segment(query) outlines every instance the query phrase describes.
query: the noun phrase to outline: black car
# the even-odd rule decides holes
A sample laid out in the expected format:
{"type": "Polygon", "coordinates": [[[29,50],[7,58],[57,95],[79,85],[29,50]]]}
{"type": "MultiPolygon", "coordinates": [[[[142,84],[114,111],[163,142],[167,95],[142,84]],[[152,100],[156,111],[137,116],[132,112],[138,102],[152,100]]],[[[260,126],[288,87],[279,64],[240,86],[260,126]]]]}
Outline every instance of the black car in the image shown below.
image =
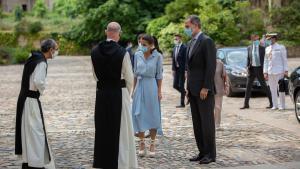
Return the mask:
{"type": "Polygon", "coordinates": [[[300,66],[294,70],[290,75],[289,82],[289,91],[291,98],[294,103],[295,107],[295,111],[296,117],[299,123],[300,123],[300,66]]]}
{"type": "MultiPolygon", "coordinates": [[[[224,63],[227,75],[228,79],[227,77],[228,91],[227,96],[233,96],[238,93],[247,91],[246,90],[247,78],[248,74],[247,69],[247,47],[228,47],[224,48],[221,48],[217,50],[217,58],[221,60],[224,63]]],[[[252,91],[261,91],[261,87],[260,84],[256,78],[254,82],[252,91]]]]}

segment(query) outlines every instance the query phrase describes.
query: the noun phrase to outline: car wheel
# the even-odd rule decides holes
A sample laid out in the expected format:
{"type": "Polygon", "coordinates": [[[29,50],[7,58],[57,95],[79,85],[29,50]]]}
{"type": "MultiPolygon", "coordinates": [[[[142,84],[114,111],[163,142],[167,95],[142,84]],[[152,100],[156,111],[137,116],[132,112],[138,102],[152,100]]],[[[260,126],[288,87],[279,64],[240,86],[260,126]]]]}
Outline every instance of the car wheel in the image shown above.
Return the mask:
{"type": "Polygon", "coordinates": [[[232,86],[230,81],[228,77],[227,79],[227,84],[228,84],[226,88],[226,96],[228,97],[232,97],[236,94],[232,91],[232,86]]]}
{"type": "Polygon", "coordinates": [[[300,123],[300,90],[299,90],[296,95],[295,100],[295,111],[296,117],[299,123],[300,123]]]}

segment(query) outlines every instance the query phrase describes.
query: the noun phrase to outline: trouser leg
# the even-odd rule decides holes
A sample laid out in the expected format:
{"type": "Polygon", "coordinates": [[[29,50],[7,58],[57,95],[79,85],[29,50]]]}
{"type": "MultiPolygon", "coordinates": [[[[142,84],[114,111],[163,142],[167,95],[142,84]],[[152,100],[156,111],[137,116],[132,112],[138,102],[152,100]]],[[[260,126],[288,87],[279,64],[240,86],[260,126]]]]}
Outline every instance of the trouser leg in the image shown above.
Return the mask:
{"type": "Polygon", "coordinates": [[[247,79],[247,84],[246,88],[245,97],[244,106],[249,106],[249,101],[251,96],[251,92],[253,84],[254,79],[255,77],[252,70],[251,72],[250,70],[250,74],[247,79]]]}
{"type": "Polygon", "coordinates": [[[173,83],[173,88],[177,90],[179,92],[180,92],[179,79],[179,75],[178,71],[175,71],[175,73],[173,83]]]}
{"type": "Polygon", "coordinates": [[[277,75],[268,74],[270,75],[268,75],[269,77],[269,84],[272,97],[272,99],[273,107],[278,108],[278,97],[277,93],[278,89],[278,80],[277,75]]]}
{"type": "Polygon", "coordinates": [[[269,100],[269,105],[272,106],[273,106],[271,93],[270,90],[267,85],[265,81],[262,68],[260,69],[262,70],[258,70],[257,74],[257,78],[258,80],[261,85],[261,86],[266,94],[269,100]]]}
{"type": "MultiPolygon", "coordinates": [[[[283,109],[285,109],[285,92],[279,92],[279,94],[280,106],[279,107],[283,109]]],[[[278,77],[278,81],[283,78],[284,78],[284,74],[279,74],[278,77]]],[[[279,90],[279,85],[278,87],[278,92],[279,90]]]]}
{"type": "Polygon", "coordinates": [[[209,94],[205,100],[201,100],[199,96],[197,99],[197,104],[199,112],[200,118],[200,124],[199,122],[201,134],[200,135],[200,139],[202,143],[201,151],[205,154],[204,155],[209,157],[210,158],[215,159],[216,157],[216,150],[215,135],[215,131],[214,112],[214,96],[209,94]]]}
{"type": "Polygon", "coordinates": [[[181,105],[185,105],[185,96],[186,94],[184,86],[185,86],[185,77],[184,72],[180,72],[179,79],[179,88],[181,95],[181,99],[180,101],[181,105]]]}
{"type": "Polygon", "coordinates": [[[217,96],[216,94],[215,99],[215,108],[214,113],[215,113],[214,115],[216,128],[220,127],[221,121],[221,116],[222,104],[223,96],[217,96]]]}
{"type": "Polygon", "coordinates": [[[203,140],[200,138],[204,138],[202,136],[201,123],[201,119],[197,103],[197,98],[194,96],[190,96],[190,103],[192,118],[194,134],[197,146],[199,151],[199,155],[204,153],[203,144],[203,140]]]}

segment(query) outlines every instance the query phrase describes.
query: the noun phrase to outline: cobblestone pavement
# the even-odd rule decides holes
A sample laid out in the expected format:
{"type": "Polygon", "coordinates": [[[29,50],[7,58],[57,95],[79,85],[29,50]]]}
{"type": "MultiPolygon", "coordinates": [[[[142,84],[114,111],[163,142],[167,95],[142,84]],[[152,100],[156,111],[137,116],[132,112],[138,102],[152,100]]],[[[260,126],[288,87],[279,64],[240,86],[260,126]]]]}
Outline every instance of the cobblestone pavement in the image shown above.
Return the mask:
{"type": "MultiPolygon", "coordinates": [[[[260,166],[281,166],[288,169],[288,164],[292,163],[292,167],[300,169],[300,126],[296,120],[293,109],[293,104],[286,95],[287,111],[276,111],[266,110],[267,101],[265,97],[258,95],[250,100],[251,109],[242,111],[238,110],[243,104],[243,97],[228,98],[224,97],[222,117],[222,124],[223,130],[217,132],[217,162],[207,165],[201,165],[189,162],[189,158],[197,153],[190,115],[186,109],[176,109],[175,107],[179,102],[179,94],[172,87],[171,67],[166,64],[164,74],[162,107],[163,115],[162,119],[164,136],[158,138],[157,149],[157,158],[138,158],[140,168],[159,169],[181,169],[204,168],[221,168],[232,167],[237,169],[245,167],[256,168],[260,166]]],[[[95,88],[96,84],[91,73],[91,65],[89,57],[59,57],[53,61],[49,61],[48,76],[48,86],[45,93],[41,98],[44,110],[49,140],[54,153],[57,168],[91,168],[93,152],[94,130],[94,114],[95,88]]],[[[22,69],[22,65],[0,66],[0,69],[0,140],[0,168],[20,168],[20,162],[14,154],[14,132],[16,103],[19,90],[22,69]]],[[[300,59],[289,60],[294,67],[300,64],[300,59]]]]}

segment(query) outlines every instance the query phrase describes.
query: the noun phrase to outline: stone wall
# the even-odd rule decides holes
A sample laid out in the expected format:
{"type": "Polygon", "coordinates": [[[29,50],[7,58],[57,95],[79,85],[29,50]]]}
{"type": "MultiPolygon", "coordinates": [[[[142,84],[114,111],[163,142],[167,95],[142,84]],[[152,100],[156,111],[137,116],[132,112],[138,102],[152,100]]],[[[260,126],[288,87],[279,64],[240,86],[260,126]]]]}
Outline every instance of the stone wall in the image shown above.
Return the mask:
{"type": "Polygon", "coordinates": [[[33,4],[29,3],[32,1],[28,0],[1,0],[1,5],[3,10],[7,12],[11,12],[16,8],[14,7],[18,6],[22,7],[22,5],[26,5],[27,6],[27,10],[33,9],[32,8],[33,4]]]}
{"type": "Polygon", "coordinates": [[[295,57],[300,58],[300,46],[293,46],[291,47],[287,47],[288,57],[291,58],[297,58],[295,57]]]}
{"type": "MultiPolygon", "coordinates": [[[[0,0],[0,4],[2,8],[3,11],[8,12],[13,12],[13,11],[17,5],[18,6],[19,6],[24,9],[23,6],[25,7],[26,6],[27,11],[29,11],[33,8],[34,4],[37,1],[35,0],[0,0]]],[[[45,5],[51,10],[53,7],[54,0],[43,0],[45,1],[45,5]]]]}

